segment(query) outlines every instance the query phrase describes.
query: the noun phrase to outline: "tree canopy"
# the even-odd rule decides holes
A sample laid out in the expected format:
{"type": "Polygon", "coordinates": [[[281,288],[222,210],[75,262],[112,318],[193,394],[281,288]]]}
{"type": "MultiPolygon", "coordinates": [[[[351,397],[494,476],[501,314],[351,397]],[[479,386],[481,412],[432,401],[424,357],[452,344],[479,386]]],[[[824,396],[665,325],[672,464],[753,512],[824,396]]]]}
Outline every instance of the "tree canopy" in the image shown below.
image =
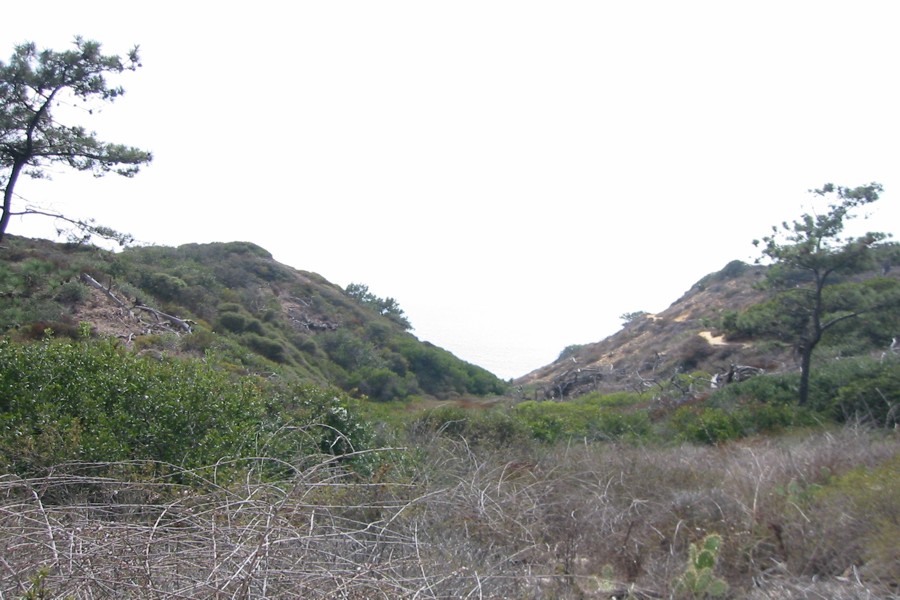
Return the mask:
{"type": "Polygon", "coordinates": [[[413,329],[411,324],[395,299],[390,297],[383,299],[370,292],[367,285],[362,284],[350,283],[345,290],[346,294],[361,304],[373,307],[378,313],[383,315],[401,325],[407,330],[413,329]]]}
{"type": "Polygon", "coordinates": [[[0,216],[0,241],[5,233],[11,216],[15,185],[23,172],[34,178],[46,177],[45,168],[53,164],[62,164],[79,171],[92,171],[97,177],[113,172],[130,178],[153,159],[151,153],[132,146],[103,142],[82,126],[62,124],[52,113],[62,103],[82,103],[88,115],[92,113],[97,102],[111,102],[124,93],[123,87],[108,85],[107,76],[135,70],[141,66],[137,47],[133,48],[124,59],[117,55],[104,55],[98,42],[75,37],[74,48],[66,51],[38,50],[32,42],[17,45],[8,63],[0,62],[0,182],[4,187],[3,207],[0,216]]]}
{"type": "Polygon", "coordinates": [[[753,326],[759,333],[777,337],[794,345],[801,361],[800,404],[805,404],[809,394],[809,382],[812,354],[825,332],[850,319],[881,309],[896,308],[898,289],[897,281],[891,280],[888,285],[873,285],[871,281],[862,283],[845,280],[840,277],[859,274],[874,267],[874,248],[884,242],[890,235],[879,232],[870,232],[857,237],[842,237],[846,222],[856,216],[855,210],[878,200],[883,188],[874,182],[864,186],[851,188],[827,184],[820,189],[810,190],[817,197],[829,199],[828,210],[823,214],[803,214],[798,220],[773,227],[770,235],[754,241],[754,245],[762,246],[762,255],[758,261],[767,260],[773,261],[766,282],[773,295],[770,301],[749,311],[753,326]]]}

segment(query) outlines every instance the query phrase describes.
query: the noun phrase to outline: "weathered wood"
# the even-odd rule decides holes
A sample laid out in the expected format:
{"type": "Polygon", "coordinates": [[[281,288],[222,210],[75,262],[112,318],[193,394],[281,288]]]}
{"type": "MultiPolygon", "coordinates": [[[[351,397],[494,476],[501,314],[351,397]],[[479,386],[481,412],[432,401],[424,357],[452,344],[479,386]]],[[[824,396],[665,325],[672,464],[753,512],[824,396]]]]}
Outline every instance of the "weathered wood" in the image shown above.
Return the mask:
{"type": "Polygon", "coordinates": [[[111,287],[107,288],[97,281],[87,273],[81,273],[81,280],[85,283],[101,291],[111,300],[124,311],[134,320],[148,327],[148,333],[155,327],[163,326],[169,330],[168,324],[174,326],[187,333],[192,333],[193,321],[182,319],[137,302],[131,307],[113,293],[111,287]],[[133,309],[137,309],[152,314],[156,320],[156,324],[147,324],[135,314],[133,309]]]}
{"type": "Polygon", "coordinates": [[[710,383],[712,389],[717,389],[729,384],[744,381],[752,377],[765,373],[764,369],[757,367],[742,365],[736,365],[732,364],[727,372],[723,373],[718,373],[713,376],[710,383]]]}
{"type": "Polygon", "coordinates": [[[181,319],[140,303],[136,303],[135,308],[152,314],[157,320],[157,324],[161,324],[167,321],[183,330],[187,333],[192,333],[192,321],[181,319]]]}
{"type": "Polygon", "coordinates": [[[550,389],[546,395],[550,398],[562,398],[566,397],[577,388],[588,386],[594,387],[603,377],[603,370],[595,368],[576,368],[564,372],[555,378],[550,385],[550,389]]]}
{"type": "Polygon", "coordinates": [[[113,294],[110,288],[107,288],[86,273],[81,273],[81,280],[87,284],[101,291],[109,298],[121,308],[129,313],[133,318],[134,315],[127,304],[113,294]]]}

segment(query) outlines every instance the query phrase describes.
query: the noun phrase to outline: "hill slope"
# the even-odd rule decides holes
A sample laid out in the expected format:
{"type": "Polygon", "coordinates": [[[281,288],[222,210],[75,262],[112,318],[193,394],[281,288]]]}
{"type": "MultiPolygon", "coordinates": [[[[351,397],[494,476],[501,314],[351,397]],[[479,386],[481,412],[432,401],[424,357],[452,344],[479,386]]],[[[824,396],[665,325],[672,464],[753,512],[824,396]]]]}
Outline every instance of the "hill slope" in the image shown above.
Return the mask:
{"type": "Polygon", "coordinates": [[[238,371],[262,373],[331,385],[374,399],[387,400],[423,394],[440,398],[503,393],[505,384],[484,369],[458,359],[449,352],[414,337],[400,308],[367,294],[352,295],[317,274],[281,265],[264,249],[248,242],[189,244],[178,247],[133,247],[116,254],[90,247],[8,236],[0,250],[0,330],[20,339],[43,337],[48,330],[58,336],[115,336],[137,352],[203,356],[211,352],[238,371]]]}
{"type": "MultiPolygon", "coordinates": [[[[679,373],[701,372],[709,375],[725,372],[731,364],[755,366],[770,372],[790,371],[798,368],[791,348],[771,341],[749,337],[729,339],[721,327],[723,316],[730,312],[739,312],[766,299],[766,293],[759,288],[768,267],[751,265],[733,260],[721,270],[704,277],[665,310],[657,314],[637,314],[619,332],[598,342],[566,348],[557,360],[516,380],[518,386],[531,389],[534,396],[552,398],[571,397],[594,390],[610,392],[626,389],[641,389],[679,373]]],[[[875,352],[890,342],[889,332],[881,332],[870,344],[869,350],[875,352]]],[[[888,277],[899,278],[900,273],[887,267],[888,277]]],[[[863,278],[882,273],[864,273],[863,278]]],[[[834,355],[840,355],[840,349],[832,349],[834,355]]]]}

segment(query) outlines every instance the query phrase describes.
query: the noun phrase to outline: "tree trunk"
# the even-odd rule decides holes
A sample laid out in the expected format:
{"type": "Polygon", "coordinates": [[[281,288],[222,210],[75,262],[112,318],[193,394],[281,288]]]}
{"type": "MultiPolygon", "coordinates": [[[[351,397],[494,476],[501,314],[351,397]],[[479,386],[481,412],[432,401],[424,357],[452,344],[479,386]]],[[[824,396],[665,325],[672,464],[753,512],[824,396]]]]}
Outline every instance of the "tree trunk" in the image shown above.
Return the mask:
{"type": "Polygon", "coordinates": [[[17,158],[14,162],[5,188],[2,211],[2,215],[0,215],[0,243],[3,240],[11,215],[13,192],[19,175],[26,162],[17,158]]]}
{"type": "Polygon", "coordinates": [[[811,363],[811,359],[813,348],[811,345],[804,345],[801,349],[801,373],[798,404],[803,407],[807,402],[809,394],[809,386],[811,363]]]}

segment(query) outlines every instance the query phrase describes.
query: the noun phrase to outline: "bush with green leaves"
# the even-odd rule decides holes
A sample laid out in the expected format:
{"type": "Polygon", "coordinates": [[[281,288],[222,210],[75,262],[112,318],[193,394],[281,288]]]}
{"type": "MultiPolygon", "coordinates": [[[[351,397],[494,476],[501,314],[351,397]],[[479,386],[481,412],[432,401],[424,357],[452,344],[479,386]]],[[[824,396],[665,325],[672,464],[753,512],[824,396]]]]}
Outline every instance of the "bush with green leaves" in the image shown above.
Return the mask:
{"type": "Polygon", "coordinates": [[[677,437],[685,441],[707,444],[716,444],[743,437],[743,433],[735,417],[721,408],[686,406],[678,409],[671,418],[671,424],[677,437]]]}
{"type": "Polygon", "coordinates": [[[530,434],[526,426],[514,415],[502,410],[475,410],[452,406],[443,406],[427,411],[411,423],[410,432],[417,438],[439,435],[455,439],[463,439],[468,445],[494,448],[523,445],[530,434]]]}
{"type": "Polygon", "coordinates": [[[0,341],[0,468],[8,472],[34,473],[64,462],[157,461],[189,468],[211,465],[224,459],[257,456],[262,452],[287,461],[312,453],[340,454],[365,448],[370,438],[367,425],[356,417],[357,409],[344,394],[332,390],[303,387],[280,390],[264,380],[251,376],[236,377],[205,360],[151,360],[136,356],[110,341],[73,343],[49,339],[35,344],[17,344],[7,339],[0,341]],[[294,412],[283,409],[294,405],[294,412]]]}
{"type": "Polygon", "coordinates": [[[364,453],[371,448],[374,438],[373,425],[363,417],[364,409],[361,402],[336,389],[306,384],[287,385],[276,383],[269,389],[273,409],[277,411],[272,417],[264,446],[265,455],[281,457],[293,464],[304,461],[306,457],[324,454],[338,458],[345,464],[362,473],[369,472],[377,460],[376,455],[364,453]]]}
{"type": "Polygon", "coordinates": [[[284,363],[288,361],[287,349],[284,344],[277,340],[251,332],[247,332],[241,336],[241,339],[251,348],[266,358],[277,363],[284,363]]]}
{"type": "MultiPolygon", "coordinates": [[[[644,411],[631,411],[615,409],[603,405],[601,397],[590,395],[584,402],[580,399],[569,402],[544,402],[526,401],[515,406],[514,414],[530,432],[532,436],[541,441],[551,443],[567,439],[579,439],[591,441],[599,441],[626,438],[639,438],[648,436],[653,429],[648,414],[644,411]]],[[[614,404],[631,395],[617,395],[610,402],[614,404]]]]}
{"type": "Polygon", "coordinates": [[[900,360],[890,355],[886,360],[880,362],[870,359],[862,359],[839,361],[820,370],[818,374],[821,381],[813,379],[811,396],[820,400],[823,409],[828,411],[831,417],[840,422],[862,422],[878,427],[892,428],[900,422],[900,360]]]}
{"type": "Polygon", "coordinates": [[[63,283],[56,287],[53,292],[54,299],[64,304],[72,306],[76,305],[84,300],[88,295],[88,290],[86,286],[78,281],[72,280],[63,283]]]}
{"type": "Polygon", "coordinates": [[[386,401],[396,398],[406,398],[412,391],[416,389],[414,377],[410,374],[402,376],[386,367],[365,367],[352,373],[348,378],[348,385],[370,399],[378,401],[386,401]]]}
{"type": "Polygon", "coordinates": [[[811,411],[789,404],[772,404],[754,401],[745,401],[728,407],[705,405],[690,405],[681,407],[675,411],[670,420],[670,425],[676,438],[685,441],[706,444],[718,444],[754,435],[774,433],[792,427],[813,425],[817,420],[811,411]]]}
{"type": "Polygon", "coordinates": [[[146,273],[141,280],[141,288],[162,300],[174,300],[188,287],[187,283],[180,278],[170,274],[161,272],[146,273]]]}
{"type": "Polygon", "coordinates": [[[248,453],[267,408],[259,387],[247,378],[238,382],[198,361],[146,360],[124,351],[111,342],[75,344],[49,340],[36,344],[19,345],[6,340],[0,342],[0,360],[4,366],[0,375],[0,453],[4,467],[15,472],[28,472],[68,461],[91,461],[152,460],[193,467],[248,453]]]}
{"type": "Polygon", "coordinates": [[[797,387],[799,383],[799,375],[795,372],[785,374],[767,374],[751,378],[744,381],[725,386],[710,397],[709,403],[714,406],[730,406],[738,402],[750,400],[762,403],[777,405],[791,404],[796,402],[797,387]]]}
{"type": "Polygon", "coordinates": [[[406,368],[413,372],[422,391],[440,398],[445,398],[453,394],[472,394],[476,395],[503,394],[507,386],[490,372],[478,366],[463,362],[447,351],[427,342],[421,342],[407,334],[395,339],[392,344],[392,350],[401,357],[406,368]]]}

